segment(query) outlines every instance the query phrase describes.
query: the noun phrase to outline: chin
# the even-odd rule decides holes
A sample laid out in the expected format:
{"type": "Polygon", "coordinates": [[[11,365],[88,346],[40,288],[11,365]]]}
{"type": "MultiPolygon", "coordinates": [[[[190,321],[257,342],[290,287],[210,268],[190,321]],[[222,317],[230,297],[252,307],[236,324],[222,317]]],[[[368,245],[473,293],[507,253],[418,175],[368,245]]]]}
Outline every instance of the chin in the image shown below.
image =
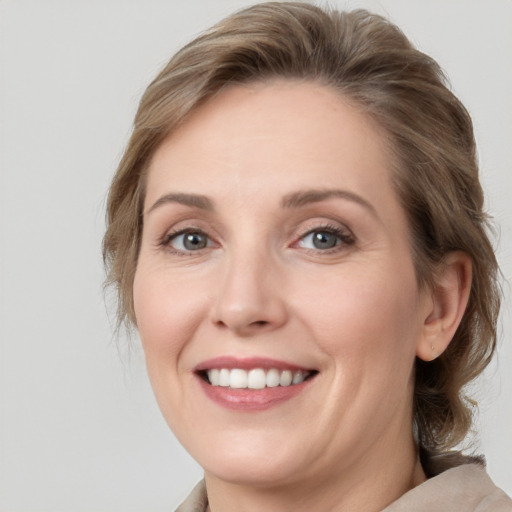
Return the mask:
{"type": "Polygon", "coordinates": [[[189,450],[192,455],[204,470],[206,474],[230,483],[241,485],[248,485],[260,487],[270,487],[292,481],[300,477],[305,465],[299,454],[304,454],[304,450],[297,446],[295,450],[291,440],[281,435],[274,437],[267,432],[262,438],[255,435],[250,435],[251,441],[241,434],[238,439],[232,437],[224,442],[220,440],[210,441],[206,450],[189,450]],[[283,444],[283,439],[287,440],[283,444]]]}
{"type": "Polygon", "coordinates": [[[249,458],[236,456],[234,457],[224,455],[220,455],[217,460],[209,459],[207,464],[203,466],[206,476],[210,475],[216,478],[233,484],[242,485],[249,485],[253,487],[268,488],[286,484],[300,478],[301,468],[295,461],[289,460],[277,460],[268,454],[263,457],[253,457],[249,458]]]}

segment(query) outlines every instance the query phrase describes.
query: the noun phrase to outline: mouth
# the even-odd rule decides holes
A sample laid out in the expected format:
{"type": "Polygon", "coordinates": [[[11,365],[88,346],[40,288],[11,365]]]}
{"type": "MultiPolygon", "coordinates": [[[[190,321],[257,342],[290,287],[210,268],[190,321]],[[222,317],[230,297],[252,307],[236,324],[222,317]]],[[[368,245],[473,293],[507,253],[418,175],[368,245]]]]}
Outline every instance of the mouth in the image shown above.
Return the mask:
{"type": "Polygon", "coordinates": [[[206,396],[219,405],[229,409],[243,411],[261,411],[275,406],[302,394],[319,372],[315,369],[311,369],[285,362],[272,359],[255,357],[249,358],[239,358],[227,356],[213,359],[203,362],[193,370],[206,396]]]}
{"type": "Polygon", "coordinates": [[[315,370],[296,370],[273,368],[266,369],[262,368],[243,369],[241,368],[210,368],[212,369],[199,370],[197,373],[203,381],[215,387],[221,387],[233,389],[246,389],[259,390],[267,388],[286,387],[290,387],[298,385],[314,377],[318,372],[315,370]]]}

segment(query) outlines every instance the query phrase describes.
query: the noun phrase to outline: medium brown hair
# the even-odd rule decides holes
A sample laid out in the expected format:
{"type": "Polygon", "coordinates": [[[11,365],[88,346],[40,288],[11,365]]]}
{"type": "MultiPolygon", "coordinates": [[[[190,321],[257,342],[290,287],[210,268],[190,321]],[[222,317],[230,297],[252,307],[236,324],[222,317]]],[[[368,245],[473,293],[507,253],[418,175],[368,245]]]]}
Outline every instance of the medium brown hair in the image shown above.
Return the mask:
{"type": "Polygon", "coordinates": [[[383,18],[363,10],[347,12],[324,10],[307,3],[291,2],[271,2],[256,5],[233,14],[188,44],[176,54],[149,86],[143,96],[136,116],[132,135],[111,186],[107,209],[107,227],[103,249],[108,274],[107,283],[118,288],[118,323],[135,323],[132,288],[141,238],[145,175],[150,159],[159,145],[186,117],[192,110],[227,86],[277,78],[313,81],[336,89],[384,128],[394,159],[394,182],[410,226],[412,249],[419,283],[423,286],[435,286],[435,269],[451,250],[465,251],[472,259],[473,278],[468,306],[458,330],[446,351],[433,362],[416,361],[414,398],[414,422],[418,442],[427,474],[467,460],[449,450],[464,440],[471,426],[473,402],[464,396],[463,387],[483,371],[495,350],[496,326],[500,297],[497,281],[498,267],[487,233],[487,219],[483,209],[483,194],[479,181],[472,122],[465,108],[451,92],[441,69],[435,61],[415,48],[397,27],[383,18]]]}

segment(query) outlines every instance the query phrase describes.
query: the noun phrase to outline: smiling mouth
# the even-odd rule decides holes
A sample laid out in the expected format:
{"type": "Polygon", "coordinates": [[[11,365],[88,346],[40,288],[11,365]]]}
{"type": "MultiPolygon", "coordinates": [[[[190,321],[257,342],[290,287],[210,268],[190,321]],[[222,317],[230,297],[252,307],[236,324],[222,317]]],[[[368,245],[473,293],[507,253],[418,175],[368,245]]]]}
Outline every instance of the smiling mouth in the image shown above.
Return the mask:
{"type": "Polygon", "coordinates": [[[198,372],[199,376],[206,382],[214,387],[221,387],[233,389],[248,389],[259,390],[267,388],[290,387],[298,385],[315,376],[318,372],[315,370],[308,371],[304,370],[281,370],[274,368],[267,369],[259,368],[255,368],[248,370],[237,368],[213,368],[215,369],[202,370],[198,372]]]}

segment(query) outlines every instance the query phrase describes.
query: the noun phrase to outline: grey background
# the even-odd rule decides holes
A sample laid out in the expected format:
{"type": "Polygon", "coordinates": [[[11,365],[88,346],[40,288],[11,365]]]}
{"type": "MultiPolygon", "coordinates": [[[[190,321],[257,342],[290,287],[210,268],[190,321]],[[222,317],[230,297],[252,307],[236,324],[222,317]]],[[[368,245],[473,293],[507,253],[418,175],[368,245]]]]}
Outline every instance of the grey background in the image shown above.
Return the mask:
{"type": "MultiPolygon", "coordinates": [[[[145,86],[176,49],[223,16],[251,2],[240,0],[148,0],[3,0],[0,9],[0,512],[172,511],[202,473],[175,440],[162,419],[149,388],[137,339],[129,352],[126,340],[119,341],[123,358],[119,358],[103,298],[100,247],[104,223],[104,203],[108,184],[127,140],[136,104],[145,86]]],[[[363,6],[392,17],[421,49],[434,56],[449,73],[455,90],[473,114],[488,205],[501,229],[499,255],[505,277],[512,277],[512,93],[512,2],[507,0],[472,1],[468,0],[364,0],[330,2],[341,7],[363,6]]],[[[512,495],[512,366],[510,292],[506,285],[507,303],[501,323],[500,357],[474,390],[481,403],[480,434],[475,445],[487,455],[489,471],[496,482],[512,495]]]]}

